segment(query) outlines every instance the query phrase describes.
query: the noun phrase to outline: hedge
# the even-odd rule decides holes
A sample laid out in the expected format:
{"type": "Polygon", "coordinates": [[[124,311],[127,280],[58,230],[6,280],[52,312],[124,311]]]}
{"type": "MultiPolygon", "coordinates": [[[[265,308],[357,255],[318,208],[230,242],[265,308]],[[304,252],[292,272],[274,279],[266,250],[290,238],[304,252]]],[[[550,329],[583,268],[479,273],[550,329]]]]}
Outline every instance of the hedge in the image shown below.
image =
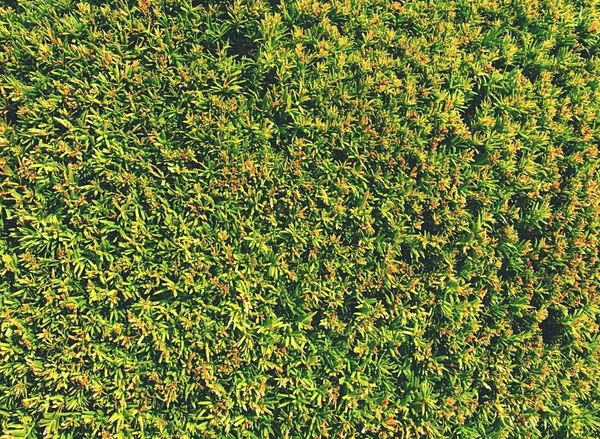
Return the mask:
{"type": "Polygon", "coordinates": [[[497,438],[597,439],[600,435],[600,2],[596,0],[136,0],[5,0],[0,3],[0,434],[4,438],[497,438]]]}

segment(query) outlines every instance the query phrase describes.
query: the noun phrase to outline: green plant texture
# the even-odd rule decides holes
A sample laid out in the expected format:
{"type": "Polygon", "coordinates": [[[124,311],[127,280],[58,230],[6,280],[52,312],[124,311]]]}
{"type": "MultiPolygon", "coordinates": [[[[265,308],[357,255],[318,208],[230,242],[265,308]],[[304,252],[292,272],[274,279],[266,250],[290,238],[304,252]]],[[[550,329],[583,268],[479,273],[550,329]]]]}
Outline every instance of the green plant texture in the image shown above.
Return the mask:
{"type": "Polygon", "coordinates": [[[314,438],[599,439],[600,435],[600,0],[579,0],[0,0],[0,438],[175,438],[310,439],[314,438]]]}

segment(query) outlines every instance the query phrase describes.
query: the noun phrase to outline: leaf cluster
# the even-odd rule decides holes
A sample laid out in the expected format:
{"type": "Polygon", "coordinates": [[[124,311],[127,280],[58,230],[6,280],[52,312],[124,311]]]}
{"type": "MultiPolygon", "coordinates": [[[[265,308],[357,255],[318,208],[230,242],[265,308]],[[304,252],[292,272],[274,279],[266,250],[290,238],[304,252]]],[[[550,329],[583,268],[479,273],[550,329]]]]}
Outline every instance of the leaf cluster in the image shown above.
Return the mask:
{"type": "Polygon", "coordinates": [[[7,438],[440,438],[596,438],[600,436],[600,259],[600,5],[597,0],[224,0],[219,2],[180,0],[22,0],[0,2],[0,434],[7,438]]]}

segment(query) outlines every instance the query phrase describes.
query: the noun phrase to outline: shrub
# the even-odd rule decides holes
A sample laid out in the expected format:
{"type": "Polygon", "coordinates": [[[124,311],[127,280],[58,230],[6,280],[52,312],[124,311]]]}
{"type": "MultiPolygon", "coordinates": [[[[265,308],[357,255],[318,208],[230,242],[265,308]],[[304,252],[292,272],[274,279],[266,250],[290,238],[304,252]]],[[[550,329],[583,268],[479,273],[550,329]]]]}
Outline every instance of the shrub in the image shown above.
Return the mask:
{"type": "Polygon", "coordinates": [[[600,6],[596,0],[411,0],[226,0],[218,2],[179,0],[99,1],[57,0],[12,0],[0,6],[0,429],[7,438],[314,438],[600,438],[599,295],[600,6]]]}

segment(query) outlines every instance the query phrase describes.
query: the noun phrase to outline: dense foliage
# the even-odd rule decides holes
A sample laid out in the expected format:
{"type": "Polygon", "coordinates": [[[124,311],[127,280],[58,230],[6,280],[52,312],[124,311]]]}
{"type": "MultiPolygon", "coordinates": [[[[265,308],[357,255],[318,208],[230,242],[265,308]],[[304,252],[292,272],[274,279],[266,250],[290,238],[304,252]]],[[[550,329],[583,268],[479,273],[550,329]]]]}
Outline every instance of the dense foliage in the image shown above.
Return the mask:
{"type": "Polygon", "coordinates": [[[599,294],[600,198],[600,3],[596,0],[225,0],[217,2],[181,0],[97,1],[57,0],[3,0],[0,5],[0,432],[6,438],[469,438],[600,438],[599,294]]]}

